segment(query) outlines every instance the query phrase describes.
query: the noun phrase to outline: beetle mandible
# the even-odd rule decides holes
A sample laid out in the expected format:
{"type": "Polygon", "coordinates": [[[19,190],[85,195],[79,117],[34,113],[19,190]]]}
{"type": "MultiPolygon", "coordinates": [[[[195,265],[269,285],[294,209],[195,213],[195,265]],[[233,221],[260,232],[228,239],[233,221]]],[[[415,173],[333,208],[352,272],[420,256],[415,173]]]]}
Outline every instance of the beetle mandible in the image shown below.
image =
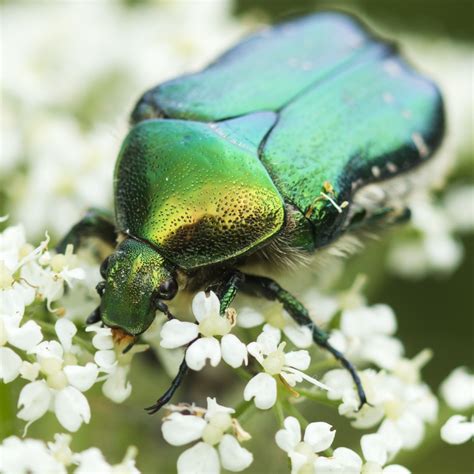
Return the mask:
{"type": "MultiPolygon", "coordinates": [[[[404,220],[410,213],[397,196],[387,193],[367,207],[359,198],[365,186],[404,174],[426,161],[439,148],[444,132],[443,100],[435,84],[417,73],[398,55],[395,46],[368,32],[354,17],[340,13],[324,12],[286,22],[253,35],[232,48],[204,70],[163,83],[143,94],[131,115],[131,127],[117,159],[114,176],[115,219],[105,212],[92,209],[57,246],[60,251],[68,244],[80,245],[86,236],[95,235],[117,247],[101,266],[102,282],[96,287],[102,301],[87,322],[101,322],[134,337],[146,331],[158,310],[172,318],[166,303],[181,290],[216,289],[224,313],[238,291],[278,300],[298,324],[310,327],[315,343],[331,352],[351,374],[363,406],[367,399],[354,366],[328,342],[328,334],[314,324],[304,306],[270,277],[242,273],[242,266],[260,262],[268,269],[302,265],[321,249],[337,241],[340,236],[363,228],[404,220]]],[[[188,369],[184,360],[171,387],[149,410],[153,414],[171,398],[188,369]]]]}

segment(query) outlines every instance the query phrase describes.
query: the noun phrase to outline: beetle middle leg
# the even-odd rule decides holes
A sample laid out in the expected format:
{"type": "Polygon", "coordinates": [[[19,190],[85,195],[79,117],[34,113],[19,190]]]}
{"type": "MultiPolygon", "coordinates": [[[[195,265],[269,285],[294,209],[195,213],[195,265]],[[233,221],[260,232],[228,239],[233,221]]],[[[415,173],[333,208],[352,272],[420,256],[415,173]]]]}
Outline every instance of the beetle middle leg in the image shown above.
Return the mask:
{"type": "Polygon", "coordinates": [[[316,344],[330,352],[349,372],[355,384],[360,401],[359,409],[368,402],[359,376],[354,366],[347,360],[343,354],[332,346],[329,342],[329,335],[315,324],[311,319],[307,310],[302,303],[273,280],[269,278],[251,275],[245,275],[242,285],[242,290],[250,294],[261,296],[271,300],[277,300],[282,303],[284,308],[299,325],[308,327],[312,330],[313,339],[316,344]]]}
{"type": "MultiPolygon", "coordinates": [[[[220,311],[221,315],[225,314],[226,311],[232,302],[243,279],[243,275],[237,271],[231,271],[226,273],[223,278],[209,289],[213,289],[221,302],[220,311]]],[[[181,384],[188,370],[188,368],[185,357],[184,357],[180,365],[177,375],[172,381],[170,386],[166,391],[156,402],[156,403],[145,409],[150,414],[154,414],[159,411],[162,407],[170,401],[174,394],[181,384]]]]}
{"type": "Polygon", "coordinates": [[[68,244],[73,244],[75,251],[81,246],[86,238],[91,237],[96,237],[112,247],[116,247],[116,231],[113,219],[113,215],[108,211],[96,208],[90,208],[82,219],[73,226],[70,230],[61,240],[56,246],[56,251],[63,254],[68,244]]]}

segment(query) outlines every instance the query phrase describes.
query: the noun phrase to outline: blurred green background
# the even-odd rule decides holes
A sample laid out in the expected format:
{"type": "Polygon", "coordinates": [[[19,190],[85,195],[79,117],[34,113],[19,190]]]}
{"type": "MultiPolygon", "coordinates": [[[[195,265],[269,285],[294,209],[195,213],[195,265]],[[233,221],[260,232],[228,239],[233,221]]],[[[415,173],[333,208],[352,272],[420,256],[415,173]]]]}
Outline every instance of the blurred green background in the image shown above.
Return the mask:
{"type": "MultiPolygon", "coordinates": [[[[446,277],[431,277],[415,282],[390,276],[381,262],[384,258],[390,239],[397,239],[403,229],[387,231],[379,242],[371,241],[361,253],[347,261],[341,288],[349,287],[357,273],[368,275],[367,295],[370,303],[384,302],[393,307],[400,323],[398,334],[405,345],[410,358],[426,347],[434,349],[434,358],[423,371],[424,379],[435,390],[452,369],[460,365],[473,366],[474,264],[474,237],[464,238],[465,256],[463,264],[453,275],[446,277]]],[[[117,406],[102,396],[98,386],[88,395],[92,408],[92,421],[74,436],[73,449],[79,450],[98,445],[110,461],[118,462],[129,444],[137,445],[139,451],[138,466],[144,473],[161,473],[174,472],[176,459],[182,448],[171,447],[162,441],[159,416],[149,417],[143,409],[165,389],[169,381],[164,376],[158,361],[150,357],[135,358],[131,374],[133,394],[125,403],[117,406]]],[[[340,8],[357,12],[377,28],[387,31],[420,35],[426,38],[457,40],[472,46],[473,39],[474,2],[467,0],[397,0],[312,1],[304,0],[270,1],[259,0],[235,0],[233,10],[236,17],[255,16],[263,21],[274,21],[323,8],[340,8]]],[[[474,471],[474,458],[471,442],[455,448],[440,441],[438,428],[430,433],[424,446],[412,453],[405,451],[396,460],[416,473],[466,474],[474,471]]],[[[286,454],[274,447],[274,434],[277,428],[276,418],[254,416],[244,425],[254,436],[245,446],[257,455],[248,473],[267,473],[288,472],[286,454]],[[261,419],[272,420],[268,425],[262,425],[261,419]]],[[[202,393],[213,393],[221,403],[232,405],[241,395],[244,382],[236,382],[229,369],[222,368],[190,375],[178,393],[178,400],[193,400],[205,406],[202,393]]],[[[338,428],[335,445],[352,447],[351,429],[344,430],[333,410],[308,403],[305,409],[309,418],[334,423],[338,428]]],[[[53,433],[59,431],[56,420],[51,414],[31,426],[28,436],[51,440],[53,433]]],[[[472,146],[465,156],[459,157],[461,162],[450,182],[474,182],[472,146]]],[[[15,413],[20,384],[15,384],[12,390],[0,385],[2,414],[15,413]]],[[[12,416],[0,426],[1,437],[20,433],[23,424],[12,416]]],[[[140,9],[147,1],[128,0],[128,9],[140,9]]],[[[471,123],[466,125],[472,131],[472,113],[471,123]]],[[[156,3],[158,15],[160,3],[156,3]]]]}

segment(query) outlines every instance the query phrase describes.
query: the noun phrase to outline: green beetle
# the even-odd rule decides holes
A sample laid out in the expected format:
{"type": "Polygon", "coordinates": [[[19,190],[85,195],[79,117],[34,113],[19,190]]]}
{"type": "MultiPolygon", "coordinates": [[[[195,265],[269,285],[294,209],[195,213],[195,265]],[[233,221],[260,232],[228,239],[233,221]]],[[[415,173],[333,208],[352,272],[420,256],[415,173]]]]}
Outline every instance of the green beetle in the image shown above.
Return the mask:
{"type": "MultiPolygon", "coordinates": [[[[414,168],[426,161],[440,145],[444,129],[443,102],[435,84],[413,71],[397,54],[394,46],[375,37],[350,16],[330,12],[317,14],[284,23],[247,38],[201,72],[187,75],[157,86],[144,94],[132,112],[132,127],[121,148],[114,173],[115,221],[103,213],[92,209],[57,246],[62,250],[69,242],[79,245],[84,236],[94,235],[118,246],[100,267],[104,281],[97,286],[102,302],[87,322],[98,321],[136,337],[151,325],[157,309],[172,317],[165,303],[180,291],[214,287],[220,298],[222,314],[228,307],[238,290],[280,301],[297,323],[311,327],[315,342],[328,350],[351,372],[362,404],[367,401],[358,376],[350,362],[328,343],[328,335],[314,324],[303,305],[274,281],[266,277],[241,273],[242,266],[258,262],[268,269],[300,265],[342,235],[360,228],[401,219],[408,214],[388,192],[369,206],[359,203],[360,190],[370,183],[384,181],[414,168]]],[[[149,410],[155,412],[172,397],[187,368],[184,360],[171,387],[149,410]]]]}

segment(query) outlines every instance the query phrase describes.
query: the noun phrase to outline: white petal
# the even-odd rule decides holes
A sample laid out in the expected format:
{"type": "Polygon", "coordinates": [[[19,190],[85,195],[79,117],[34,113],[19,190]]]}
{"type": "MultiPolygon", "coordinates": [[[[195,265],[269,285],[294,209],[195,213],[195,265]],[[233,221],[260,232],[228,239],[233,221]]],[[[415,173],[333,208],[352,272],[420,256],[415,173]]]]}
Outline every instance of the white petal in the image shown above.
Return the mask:
{"type": "Polygon", "coordinates": [[[308,327],[304,326],[299,326],[295,324],[287,324],[283,329],[283,331],[286,336],[296,347],[301,348],[306,348],[310,347],[313,343],[312,335],[312,331],[308,327]]]}
{"type": "Polygon", "coordinates": [[[33,350],[41,341],[43,337],[40,326],[34,321],[28,321],[22,326],[18,328],[10,330],[8,339],[10,344],[18,348],[28,352],[33,350]]]}
{"type": "Polygon", "coordinates": [[[360,357],[368,361],[372,362],[380,367],[388,370],[393,369],[402,356],[404,350],[403,345],[400,340],[386,335],[374,335],[370,337],[370,343],[362,344],[360,352],[360,357]]]}
{"type": "Polygon", "coordinates": [[[247,468],[253,461],[253,456],[251,452],[246,449],[241,447],[239,443],[235,437],[228,434],[225,434],[222,439],[218,448],[223,468],[233,472],[239,472],[247,468]]]}
{"type": "Polygon", "coordinates": [[[309,367],[311,360],[309,353],[305,350],[301,350],[297,351],[292,351],[285,354],[285,365],[301,370],[305,370],[309,367]]]}
{"type": "Polygon", "coordinates": [[[167,416],[164,420],[161,428],[164,439],[170,444],[174,446],[181,446],[201,438],[203,431],[207,424],[207,423],[203,418],[192,415],[184,415],[180,413],[174,412],[167,416]]]}
{"type": "Polygon", "coordinates": [[[77,329],[73,322],[64,318],[62,318],[57,320],[55,324],[55,330],[58,336],[60,342],[63,347],[65,352],[70,352],[72,344],[72,340],[73,336],[77,333],[77,329]]]}
{"type": "Polygon", "coordinates": [[[121,403],[131,395],[132,387],[130,383],[127,379],[128,372],[130,367],[130,365],[123,366],[119,365],[112,371],[110,375],[105,382],[102,387],[102,391],[105,396],[116,403],[121,403]]]}
{"type": "Polygon", "coordinates": [[[277,388],[275,379],[271,376],[265,373],[259,373],[252,378],[247,384],[244,390],[244,399],[247,401],[254,398],[254,402],[257,408],[262,409],[269,409],[275,404],[277,396],[277,388]]]}
{"type": "Polygon", "coordinates": [[[243,307],[238,311],[237,320],[237,326],[244,328],[251,328],[257,326],[264,323],[264,318],[262,314],[254,309],[249,307],[243,307]]]}
{"type": "Polygon", "coordinates": [[[218,298],[215,293],[211,291],[207,296],[205,292],[201,291],[202,292],[197,293],[192,302],[192,310],[195,317],[198,322],[200,322],[204,319],[208,317],[220,314],[220,302],[218,298]]]}
{"type": "MultiPolygon", "coordinates": [[[[337,459],[333,458],[327,458],[322,456],[318,456],[313,463],[314,473],[321,474],[348,474],[352,471],[345,472],[340,464],[337,459]]],[[[293,474],[293,469],[291,473],[293,474]]]]}
{"type": "Polygon", "coordinates": [[[73,365],[65,366],[63,369],[69,383],[70,384],[82,392],[87,391],[95,382],[97,378],[98,374],[98,368],[96,364],[91,363],[87,363],[86,366],[73,365]]]}
{"type": "Polygon", "coordinates": [[[217,452],[213,447],[206,443],[200,442],[191,448],[183,452],[179,457],[177,463],[177,468],[178,474],[220,474],[220,467],[219,458],[217,452]]]}
{"type": "Polygon", "coordinates": [[[161,347],[169,349],[177,348],[187,344],[197,337],[199,334],[199,328],[197,324],[193,323],[180,321],[176,319],[169,320],[162,327],[160,334],[161,339],[160,343],[161,347]]]}
{"type": "Polygon", "coordinates": [[[112,350],[99,350],[94,354],[94,359],[97,365],[104,370],[107,371],[111,370],[117,363],[115,352],[112,350]]]}
{"type": "Polygon", "coordinates": [[[394,465],[385,466],[382,471],[383,474],[411,474],[411,471],[410,471],[406,468],[404,466],[392,464],[394,465]]]}
{"type": "Polygon", "coordinates": [[[417,447],[422,441],[424,437],[425,429],[424,423],[417,415],[410,413],[405,412],[394,422],[403,440],[403,447],[409,449],[413,449],[417,447]]]}
{"type": "Polygon", "coordinates": [[[334,450],[333,456],[338,462],[342,468],[342,472],[345,474],[360,474],[362,467],[362,460],[359,455],[350,449],[343,447],[341,447],[334,450]]]}
{"type": "Polygon", "coordinates": [[[221,343],[222,357],[227,364],[234,368],[240,367],[244,362],[246,366],[248,362],[247,353],[247,349],[246,345],[239,340],[235,335],[231,334],[227,334],[221,338],[221,343]]]}
{"type": "Polygon", "coordinates": [[[90,448],[74,455],[75,462],[79,465],[74,471],[74,474],[90,474],[94,473],[107,474],[112,474],[112,467],[108,464],[100,450],[97,448],[90,448]]]}
{"type": "Polygon", "coordinates": [[[231,414],[235,413],[235,410],[229,407],[224,406],[217,403],[216,398],[207,397],[207,408],[205,416],[205,419],[208,420],[212,419],[215,414],[220,413],[224,413],[231,414]]]}
{"type": "MultiPolygon", "coordinates": [[[[308,463],[308,457],[304,454],[302,454],[296,451],[293,451],[287,454],[290,459],[291,467],[291,474],[298,474],[303,466],[308,463]]],[[[317,473],[321,472],[318,469],[317,473]]]]}
{"type": "Polygon", "coordinates": [[[467,421],[467,417],[459,415],[454,415],[448,419],[441,429],[441,438],[446,442],[450,444],[461,444],[471,439],[474,435],[474,421],[467,421]]]}
{"type": "Polygon", "coordinates": [[[455,410],[466,410],[474,404],[474,375],[470,374],[465,367],[457,367],[441,385],[441,394],[449,406],[455,410]]]}
{"type": "Polygon", "coordinates": [[[380,334],[391,335],[395,333],[397,329],[397,321],[393,309],[389,306],[385,304],[376,304],[371,307],[373,317],[372,318],[372,331],[380,334]]]}
{"type": "Polygon", "coordinates": [[[276,434],[275,437],[276,444],[283,450],[288,453],[294,450],[295,448],[301,440],[301,429],[299,421],[294,417],[289,417],[285,418],[284,423],[284,429],[279,430],[276,434]]]}
{"type": "Polygon", "coordinates": [[[74,387],[67,387],[56,394],[54,401],[54,411],[60,424],[69,431],[74,432],[78,430],[82,423],[89,423],[91,414],[88,402],[85,396],[74,387]]]}
{"type": "Polygon", "coordinates": [[[386,463],[387,459],[387,450],[383,439],[381,435],[376,433],[372,434],[364,435],[361,438],[361,446],[363,454],[366,460],[370,462],[373,462],[382,466],[386,463]]]}
{"type": "Polygon", "coordinates": [[[264,324],[262,333],[257,337],[256,341],[261,347],[263,353],[267,355],[276,350],[281,338],[281,331],[278,329],[268,324],[264,324]]]}
{"type": "Polygon", "coordinates": [[[11,349],[7,347],[0,347],[0,380],[3,380],[4,383],[8,383],[12,381],[19,375],[22,364],[22,359],[11,349]]]}
{"type": "MultiPolygon", "coordinates": [[[[284,368],[285,372],[288,372],[294,376],[292,377],[297,377],[296,380],[299,381],[301,379],[305,380],[318,387],[325,390],[330,390],[330,388],[326,385],[314,378],[306,374],[305,373],[291,367],[286,367],[284,368]]],[[[288,381],[288,374],[282,372],[281,376],[284,376],[288,381]]]]}
{"type": "Polygon", "coordinates": [[[403,445],[403,440],[397,428],[394,423],[389,420],[384,420],[377,431],[382,437],[387,450],[389,459],[393,458],[399,451],[403,445]]]}
{"type": "Polygon", "coordinates": [[[51,399],[51,393],[45,381],[41,380],[30,383],[23,387],[20,393],[18,401],[18,408],[23,407],[17,414],[18,418],[27,421],[35,421],[45,414],[49,407],[51,399]]]}
{"type": "Polygon", "coordinates": [[[317,453],[323,451],[327,449],[331,446],[333,441],[335,437],[336,431],[332,430],[332,426],[330,424],[323,422],[313,422],[308,425],[305,431],[304,437],[304,441],[311,446],[312,449],[317,453]]]}
{"type": "Polygon", "coordinates": [[[335,369],[325,373],[322,380],[329,388],[328,397],[333,400],[343,398],[344,394],[351,392],[353,387],[353,383],[352,379],[350,375],[346,370],[340,369],[335,369]]]}
{"type": "Polygon", "coordinates": [[[208,359],[213,367],[218,365],[221,359],[221,352],[220,345],[217,339],[213,337],[204,337],[199,339],[189,346],[185,356],[187,365],[193,370],[200,371],[205,365],[208,359]]]}

